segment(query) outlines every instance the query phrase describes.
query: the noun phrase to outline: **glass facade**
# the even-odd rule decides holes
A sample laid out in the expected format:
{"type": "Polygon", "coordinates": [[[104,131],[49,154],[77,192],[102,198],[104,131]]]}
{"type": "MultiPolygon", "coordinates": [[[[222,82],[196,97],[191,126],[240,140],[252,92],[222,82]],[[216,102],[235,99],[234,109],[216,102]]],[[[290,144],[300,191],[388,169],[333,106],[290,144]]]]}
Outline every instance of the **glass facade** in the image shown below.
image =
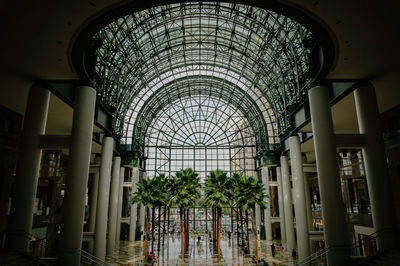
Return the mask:
{"type": "Polygon", "coordinates": [[[179,99],[162,109],[152,121],[146,132],[145,152],[147,177],[152,177],[159,174],[173,175],[181,169],[191,168],[195,170],[203,181],[210,171],[218,169],[231,173],[238,172],[248,175],[254,175],[254,160],[256,149],[256,139],[252,127],[241,111],[222,99],[204,95],[194,95],[179,99]]]}

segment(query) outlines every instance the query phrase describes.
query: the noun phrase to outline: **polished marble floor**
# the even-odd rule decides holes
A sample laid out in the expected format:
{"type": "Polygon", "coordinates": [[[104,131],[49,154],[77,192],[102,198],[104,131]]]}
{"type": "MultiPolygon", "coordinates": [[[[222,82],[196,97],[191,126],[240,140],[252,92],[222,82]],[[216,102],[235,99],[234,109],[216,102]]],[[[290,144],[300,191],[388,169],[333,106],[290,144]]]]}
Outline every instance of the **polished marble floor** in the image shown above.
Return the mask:
{"type": "MultiPolygon", "coordinates": [[[[189,248],[185,258],[185,265],[252,265],[251,260],[254,254],[254,242],[251,238],[250,249],[250,255],[244,255],[242,250],[238,248],[237,242],[235,236],[230,241],[227,235],[223,235],[221,242],[221,263],[219,264],[216,254],[214,254],[211,243],[206,235],[201,235],[200,243],[197,240],[197,236],[193,236],[190,240],[189,248]]],[[[132,242],[122,241],[116,249],[114,253],[106,258],[106,261],[112,265],[146,265],[143,259],[144,241],[136,241],[132,242]]],[[[180,235],[174,235],[169,235],[165,242],[161,247],[159,253],[157,250],[157,242],[153,243],[157,261],[154,265],[181,265],[181,248],[180,235]]],[[[294,262],[290,255],[285,252],[285,250],[281,252],[278,247],[280,243],[274,242],[277,247],[274,258],[271,253],[271,246],[272,242],[262,241],[258,241],[259,258],[265,259],[269,265],[294,265],[294,262]]],[[[149,244],[151,248],[151,242],[149,244]]]]}

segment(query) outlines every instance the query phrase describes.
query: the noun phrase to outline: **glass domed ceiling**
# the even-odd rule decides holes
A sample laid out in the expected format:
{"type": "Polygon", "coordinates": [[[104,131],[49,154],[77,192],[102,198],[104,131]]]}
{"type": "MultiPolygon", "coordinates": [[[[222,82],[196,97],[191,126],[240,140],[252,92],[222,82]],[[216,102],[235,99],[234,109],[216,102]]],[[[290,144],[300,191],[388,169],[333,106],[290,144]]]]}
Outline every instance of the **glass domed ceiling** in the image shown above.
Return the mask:
{"type": "MultiPolygon", "coordinates": [[[[152,94],[168,85],[169,88],[175,88],[174,83],[182,82],[182,79],[204,78],[205,82],[197,82],[197,90],[205,90],[210,80],[226,80],[216,89],[230,93],[235,93],[232,87],[236,86],[247,93],[254,102],[265,122],[264,134],[269,134],[264,138],[276,144],[278,133],[286,132],[289,127],[289,118],[287,112],[287,106],[295,104],[305,99],[305,92],[311,84],[314,78],[310,73],[310,44],[314,38],[308,30],[294,20],[274,12],[242,4],[208,2],[196,3],[188,3],[165,5],[136,12],[120,18],[100,30],[92,39],[99,45],[95,51],[96,57],[94,84],[99,93],[100,101],[110,109],[114,117],[114,131],[124,136],[125,141],[133,136],[135,122],[141,109],[152,94]]],[[[144,117],[142,119],[150,125],[151,119],[144,117]]]]}

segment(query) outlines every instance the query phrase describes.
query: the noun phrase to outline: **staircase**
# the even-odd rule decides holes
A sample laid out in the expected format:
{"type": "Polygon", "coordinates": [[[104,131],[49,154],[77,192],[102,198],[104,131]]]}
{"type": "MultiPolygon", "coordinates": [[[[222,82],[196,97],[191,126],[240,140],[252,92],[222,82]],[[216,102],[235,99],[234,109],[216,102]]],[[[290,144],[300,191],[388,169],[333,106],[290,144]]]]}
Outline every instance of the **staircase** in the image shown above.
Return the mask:
{"type": "Polygon", "coordinates": [[[385,251],[379,252],[372,256],[368,257],[360,262],[358,265],[371,266],[384,266],[388,265],[389,266],[393,266],[400,265],[400,250],[387,250],[385,251]]]}
{"type": "Polygon", "coordinates": [[[8,266],[33,265],[38,266],[49,265],[42,262],[38,259],[26,253],[19,252],[15,251],[12,251],[0,250],[0,265],[3,266],[8,266]]]}

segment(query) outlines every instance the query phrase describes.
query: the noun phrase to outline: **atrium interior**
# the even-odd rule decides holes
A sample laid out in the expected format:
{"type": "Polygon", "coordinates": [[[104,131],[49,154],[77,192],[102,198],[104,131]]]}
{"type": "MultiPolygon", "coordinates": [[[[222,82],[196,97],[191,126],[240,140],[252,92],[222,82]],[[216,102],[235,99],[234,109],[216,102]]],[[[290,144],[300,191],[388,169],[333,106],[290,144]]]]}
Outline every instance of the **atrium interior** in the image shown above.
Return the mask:
{"type": "Polygon", "coordinates": [[[150,1],[93,0],[73,2],[62,0],[54,2],[45,0],[40,3],[25,1],[23,6],[10,1],[3,3],[1,22],[5,39],[1,42],[0,79],[0,260],[0,265],[266,265],[398,265],[400,258],[400,79],[400,40],[396,10],[400,7],[396,2],[289,0],[204,2],[194,1],[150,1]]]}

